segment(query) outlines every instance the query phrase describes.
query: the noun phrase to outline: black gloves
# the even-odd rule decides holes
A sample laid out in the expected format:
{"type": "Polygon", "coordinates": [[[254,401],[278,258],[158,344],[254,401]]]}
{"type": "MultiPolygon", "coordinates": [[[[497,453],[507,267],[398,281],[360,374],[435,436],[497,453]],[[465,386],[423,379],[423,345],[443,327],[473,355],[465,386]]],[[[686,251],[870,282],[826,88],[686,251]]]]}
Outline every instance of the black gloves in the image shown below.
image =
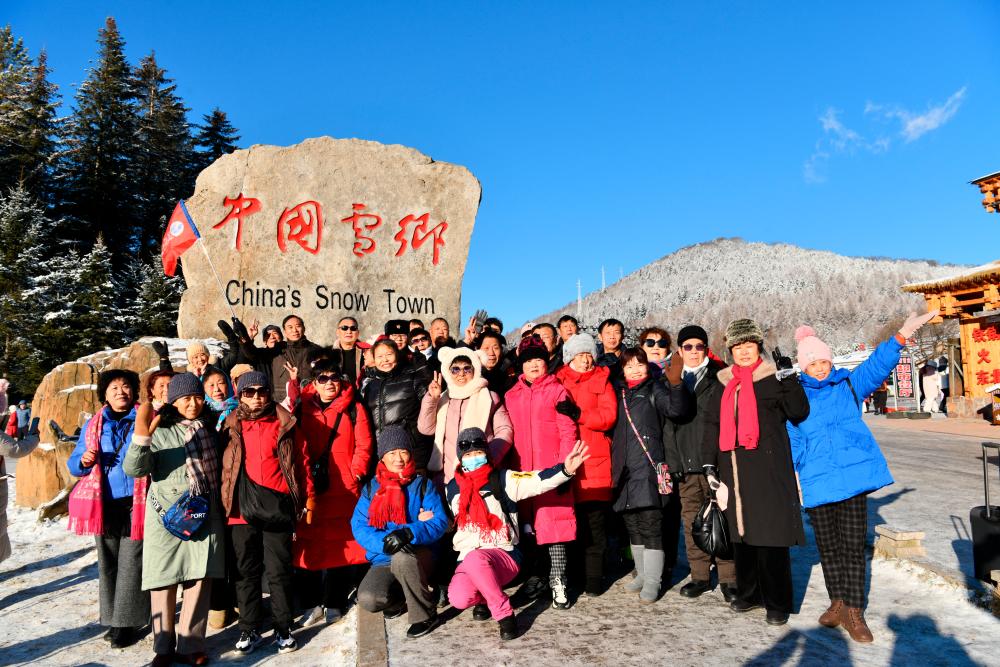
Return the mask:
{"type": "Polygon", "coordinates": [[[154,341],[152,344],[153,349],[155,350],[158,355],[160,359],[169,359],[169,349],[164,341],[154,341]]]}
{"type": "MultiPolygon", "coordinates": [[[[250,342],[251,338],[245,326],[239,319],[234,317],[232,320],[232,331],[241,339],[250,342]]],[[[221,327],[221,321],[220,323],[220,329],[221,327]]]]}
{"type": "Polygon", "coordinates": [[[777,370],[790,370],[794,367],[790,358],[781,354],[780,349],[776,347],[772,352],[772,356],[776,366],[777,370]]]}
{"type": "Polygon", "coordinates": [[[396,530],[385,536],[383,540],[383,552],[388,555],[393,555],[407,547],[413,539],[413,532],[408,528],[404,527],[396,530]]]}
{"type": "Polygon", "coordinates": [[[674,484],[678,484],[683,481],[684,477],[685,476],[683,472],[675,471],[670,471],[670,477],[674,484]]]}
{"type": "Polygon", "coordinates": [[[711,476],[718,477],[717,468],[713,465],[703,465],[703,471],[706,477],[711,476]]]}
{"type": "Polygon", "coordinates": [[[218,327],[223,334],[227,341],[232,341],[236,339],[236,337],[232,327],[224,320],[220,320],[216,323],[218,327]]]}
{"type": "Polygon", "coordinates": [[[567,398],[557,403],[555,407],[556,411],[559,413],[569,417],[575,422],[579,420],[581,413],[581,411],[579,407],[575,405],[571,399],[567,397],[567,398]]]}

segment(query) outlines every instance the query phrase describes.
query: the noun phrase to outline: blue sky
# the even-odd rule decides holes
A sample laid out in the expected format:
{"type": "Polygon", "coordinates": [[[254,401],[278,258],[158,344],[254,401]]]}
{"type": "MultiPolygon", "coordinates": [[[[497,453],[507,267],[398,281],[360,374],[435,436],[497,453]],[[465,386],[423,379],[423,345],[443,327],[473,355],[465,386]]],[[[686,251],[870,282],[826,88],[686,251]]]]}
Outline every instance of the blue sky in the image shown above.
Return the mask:
{"type": "Polygon", "coordinates": [[[483,184],[483,197],[464,283],[463,310],[485,307],[511,325],[575,299],[577,278],[587,292],[599,287],[602,264],[610,280],[684,246],[725,235],[855,254],[979,264],[998,257],[995,239],[1000,216],[986,214],[968,180],[1000,169],[996,132],[1000,99],[995,73],[1000,61],[1000,2],[829,3],[625,2],[341,2],[54,2],[6,0],[0,22],[9,22],[33,52],[44,47],[67,102],[96,54],[95,36],[106,15],[116,16],[133,63],[153,49],[198,119],[216,105],[227,111],[242,135],[242,143],[292,144],[311,136],[355,137],[411,145],[436,159],[467,165],[483,184]]]}

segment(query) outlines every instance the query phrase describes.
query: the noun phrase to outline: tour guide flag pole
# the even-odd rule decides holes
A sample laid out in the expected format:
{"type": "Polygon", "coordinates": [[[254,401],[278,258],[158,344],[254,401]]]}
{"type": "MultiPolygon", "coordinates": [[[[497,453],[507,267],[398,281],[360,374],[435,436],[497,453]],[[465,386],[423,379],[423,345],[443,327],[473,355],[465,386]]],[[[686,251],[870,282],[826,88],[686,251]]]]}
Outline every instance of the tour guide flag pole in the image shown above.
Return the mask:
{"type": "MultiPolygon", "coordinates": [[[[163,238],[161,256],[165,275],[172,277],[176,274],[177,261],[197,240],[201,238],[196,226],[185,205],[184,201],[180,200],[174,210],[168,222],[163,238]]],[[[223,295],[225,301],[234,319],[236,315],[226,296],[224,287],[204,243],[201,247],[223,295]]]]}

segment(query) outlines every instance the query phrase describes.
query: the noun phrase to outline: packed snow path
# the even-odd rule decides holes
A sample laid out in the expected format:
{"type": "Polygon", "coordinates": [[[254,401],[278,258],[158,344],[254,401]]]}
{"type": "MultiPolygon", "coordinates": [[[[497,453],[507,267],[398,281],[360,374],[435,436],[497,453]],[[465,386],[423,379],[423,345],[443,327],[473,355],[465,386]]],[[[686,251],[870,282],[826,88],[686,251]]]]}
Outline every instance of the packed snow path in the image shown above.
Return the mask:
{"type": "MultiPolygon", "coordinates": [[[[446,624],[422,640],[405,640],[406,617],[387,622],[388,654],[393,665],[630,665],[712,665],[730,663],[761,665],[991,665],[1000,653],[1000,621],[972,603],[954,578],[938,578],[908,564],[891,561],[873,561],[868,620],[877,641],[871,645],[855,645],[842,630],[821,629],[815,621],[828,603],[812,535],[807,523],[808,547],[792,550],[797,612],[784,628],[767,627],[761,610],[737,616],[724,605],[717,590],[691,601],[676,593],[687,574],[682,557],[667,592],[657,604],[647,607],[615,585],[599,599],[581,599],[568,611],[553,610],[543,601],[519,610],[523,636],[511,642],[500,642],[494,621],[474,622],[469,611],[456,616],[453,609],[445,611],[446,624]]],[[[102,641],[97,609],[96,559],[91,540],[67,533],[64,521],[40,526],[34,512],[9,507],[14,556],[0,566],[0,665],[143,665],[152,657],[151,636],[130,649],[114,650],[102,641]]],[[[913,432],[887,427],[881,419],[870,420],[888,458],[897,484],[872,496],[870,520],[926,530],[928,558],[967,576],[971,571],[971,549],[960,533],[970,507],[981,502],[980,438],[913,432]]],[[[301,648],[294,654],[278,656],[273,645],[265,645],[246,658],[232,654],[236,628],[210,632],[209,652],[216,664],[353,665],[356,661],[357,612],[352,610],[345,619],[331,626],[297,631],[301,648]]]]}

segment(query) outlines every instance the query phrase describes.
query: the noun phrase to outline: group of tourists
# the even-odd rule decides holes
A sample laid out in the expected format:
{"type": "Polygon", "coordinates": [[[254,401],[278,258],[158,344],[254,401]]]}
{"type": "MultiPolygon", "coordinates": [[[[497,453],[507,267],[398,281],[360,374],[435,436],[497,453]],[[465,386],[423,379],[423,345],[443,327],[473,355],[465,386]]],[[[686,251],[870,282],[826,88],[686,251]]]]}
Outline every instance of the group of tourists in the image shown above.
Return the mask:
{"type": "Polygon", "coordinates": [[[784,625],[793,609],[790,547],[805,544],[801,509],[805,507],[814,528],[831,605],[818,622],[829,627],[843,626],[855,641],[873,640],[863,618],[867,493],[892,482],[885,460],[861,417],[860,402],[882,385],[909,337],[935,313],[911,318],[853,372],[833,368],[831,350],[806,326],[796,332],[799,374],[788,357],[764,355],[764,332],[754,320],[735,320],[724,331],[729,365],[711,350],[706,329],[691,324],[678,331],[676,351],[668,331],[656,326],[641,331],[636,347],[624,347],[625,326],[613,318],[600,323],[596,338],[581,332],[574,317],[524,326],[516,345],[509,346],[499,319],[474,319],[456,342],[446,321],[390,320],[371,344],[363,342],[357,319],[345,317],[336,325],[337,343],[325,348],[308,340],[303,319],[291,314],[278,326],[219,322],[230,346],[217,360],[201,342],[187,347],[188,371],[175,374],[165,346],[157,343],[162,365],[142,380],[130,370],[104,370],[97,386],[103,406],[85,425],[67,467],[79,480],[70,499],[70,527],[97,540],[101,618],[112,646],[129,646],[151,625],[156,665],[208,663],[204,642],[207,626],[225,627],[239,614],[235,650],[246,654],[262,643],[265,580],[277,650],[296,650],[293,627],[335,622],[355,595],[360,607],[392,618],[408,614],[408,638],[425,636],[441,624],[438,610],[448,605],[497,623],[502,640],[518,637],[517,601],[549,600],[554,609],[570,608],[574,595],[601,596],[615,577],[640,605],[658,601],[676,555],[674,512],[681,514],[691,577],[679,594],[694,599],[713,589],[712,566],[722,595],[735,613],[764,607],[767,624],[784,625]],[[692,526],[711,501],[723,510],[732,552],[708,554],[692,540],[692,526]],[[504,588],[522,582],[513,602],[504,588]]]}

